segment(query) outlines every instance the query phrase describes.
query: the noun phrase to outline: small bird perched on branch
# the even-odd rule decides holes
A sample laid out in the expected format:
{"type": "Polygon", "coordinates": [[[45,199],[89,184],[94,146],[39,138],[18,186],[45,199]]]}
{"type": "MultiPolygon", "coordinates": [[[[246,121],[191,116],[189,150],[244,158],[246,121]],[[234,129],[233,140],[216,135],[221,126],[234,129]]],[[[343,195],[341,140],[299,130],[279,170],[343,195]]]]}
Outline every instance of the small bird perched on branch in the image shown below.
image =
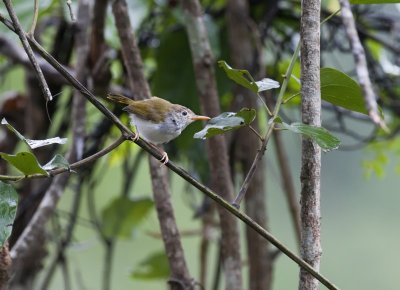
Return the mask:
{"type": "MultiPolygon", "coordinates": [[[[184,129],[192,122],[198,120],[208,120],[211,118],[194,114],[191,110],[181,105],[171,103],[163,99],[156,97],[144,100],[136,101],[124,96],[116,94],[108,94],[107,98],[117,103],[128,105],[122,109],[128,113],[131,121],[131,125],[135,126],[137,134],[133,141],[136,141],[140,137],[153,145],[157,145],[169,142],[179,136],[184,129]]],[[[168,156],[166,152],[161,152],[163,156],[160,161],[165,165],[169,160],[168,156]]]]}

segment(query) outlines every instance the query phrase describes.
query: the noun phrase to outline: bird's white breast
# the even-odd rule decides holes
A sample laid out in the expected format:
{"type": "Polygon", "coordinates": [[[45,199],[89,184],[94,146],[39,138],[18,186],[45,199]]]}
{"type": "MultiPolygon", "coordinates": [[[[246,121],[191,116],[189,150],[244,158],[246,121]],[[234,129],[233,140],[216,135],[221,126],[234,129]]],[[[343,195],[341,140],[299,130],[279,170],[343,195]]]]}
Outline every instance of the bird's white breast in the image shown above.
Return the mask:
{"type": "Polygon", "coordinates": [[[181,133],[181,131],[169,130],[161,124],[157,124],[148,120],[144,120],[130,113],[131,125],[135,126],[141,138],[156,145],[166,143],[175,138],[181,133]]]}

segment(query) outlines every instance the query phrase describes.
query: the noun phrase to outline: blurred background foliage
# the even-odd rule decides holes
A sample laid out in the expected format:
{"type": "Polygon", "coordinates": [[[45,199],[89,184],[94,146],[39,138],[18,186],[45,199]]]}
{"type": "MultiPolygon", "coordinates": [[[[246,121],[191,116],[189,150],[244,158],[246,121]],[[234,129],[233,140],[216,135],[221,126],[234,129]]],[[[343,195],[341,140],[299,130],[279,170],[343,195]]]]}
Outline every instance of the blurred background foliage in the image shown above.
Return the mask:
{"type": "MultiPolygon", "coordinates": [[[[398,4],[354,7],[359,32],[366,49],[371,77],[391,133],[387,135],[374,128],[367,118],[324,103],[323,124],[343,140],[340,150],[323,155],[322,186],[322,236],[323,254],[321,271],[343,289],[398,289],[399,281],[398,269],[400,232],[398,228],[400,196],[398,192],[400,168],[399,116],[400,112],[400,46],[400,9],[398,4]]],[[[115,237],[112,272],[112,289],[165,289],[168,269],[151,198],[150,176],[145,156],[136,146],[126,143],[96,163],[86,175],[76,229],[67,256],[71,267],[72,289],[100,289],[107,260],[104,253],[109,237],[115,237]]],[[[177,2],[172,0],[139,0],[129,1],[129,11],[142,53],[144,68],[153,94],[200,112],[190,51],[186,33],[182,24],[183,18],[177,2]]],[[[300,1],[281,0],[271,1],[250,0],[249,5],[254,27],[254,42],[262,46],[262,57],[267,77],[281,81],[299,37],[300,1]]],[[[173,201],[192,275],[197,276],[201,223],[196,217],[201,213],[205,201],[200,193],[171,173],[173,201]]],[[[39,23],[36,37],[46,49],[61,58],[64,53],[56,42],[64,40],[66,44],[76,28],[71,21],[64,0],[41,0],[40,4],[39,23]]],[[[272,144],[266,154],[268,201],[268,210],[271,231],[293,249],[297,248],[280,182],[280,175],[272,144]]],[[[22,107],[30,89],[25,68],[5,50],[5,41],[18,42],[18,38],[0,24],[0,100],[5,104],[7,100],[22,98],[22,107]]],[[[208,165],[203,141],[191,138],[201,128],[201,124],[192,124],[181,136],[166,147],[171,160],[177,161],[206,184],[208,180],[208,165]]],[[[322,26],[321,40],[322,50],[322,66],[334,67],[354,77],[354,63],[339,19],[336,15],[322,26]]],[[[215,58],[230,61],[225,16],[226,0],[202,1],[209,36],[215,58]]],[[[60,86],[53,94],[57,96],[49,107],[51,123],[42,115],[43,122],[49,124],[44,131],[36,132],[37,136],[51,136],[69,137],[69,111],[73,90],[67,86],[60,86]]],[[[79,177],[74,176],[49,227],[50,239],[48,256],[38,278],[39,282],[45,275],[59,242],[58,238],[67,225],[76,186],[81,182],[79,177]]],[[[125,82],[125,72],[121,61],[118,38],[109,7],[105,30],[106,40],[111,56],[108,60],[114,85],[123,86],[125,82]]],[[[104,117],[87,103],[87,149],[93,147],[94,143],[107,144],[119,135],[114,127],[105,135],[98,134],[104,127],[104,117]]],[[[279,257],[274,268],[274,289],[293,289],[297,286],[298,268],[285,257],[279,257]]],[[[285,134],[284,139],[289,155],[291,169],[298,189],[299,185],[300,151],[301,142],[298,136],[285,134]]],[[[224,111],[231,111],[233,84],[215,64],[219,96],[224,111]]],[[[15,0],[13,4],[23,26],[28,30],[32,15],[33,1],[15,0]]],[[[300,98],[296,97],[283,107],[281,116],[286,123],[300,120],[298,107],[300,98]]],[[[22,132],[29,134],[18,120],[24,117],[18,107],[2,107],[1,114],[22,132]]],[[[212,234],[213,246],[210,253],[209,273],[215,273],[218,253],[218,232],[212,234]]],[[[286,97],[290,97],[299,92],[300,65],[296,64],[286,97]]],[[[338,9],[337,1],[323,0],[323,19],[338,9]]],[[[62,272],[58,269],[49,289],[61,289],[64,282],[62,272]]],[[[65,63],[73,69],[76,57],[73,50],[66,51],[65,63]]],[[[260,110],[257,120],[261,129],[265,129],[264,112],[260,110]]],[[[53,149],[65,153],[69,144],[53,149]]],[[[95,92],[99,98],[105,98],[107,91],[95,92]]],[[[129,119],[123,114],[120,118],[127,124],[129,119]]],[[[1,14],[7,15],[4,6],[0,6],[1,14]]],[[[11,148],[13,152],[19,152],[17,144],[11,148]]]]}

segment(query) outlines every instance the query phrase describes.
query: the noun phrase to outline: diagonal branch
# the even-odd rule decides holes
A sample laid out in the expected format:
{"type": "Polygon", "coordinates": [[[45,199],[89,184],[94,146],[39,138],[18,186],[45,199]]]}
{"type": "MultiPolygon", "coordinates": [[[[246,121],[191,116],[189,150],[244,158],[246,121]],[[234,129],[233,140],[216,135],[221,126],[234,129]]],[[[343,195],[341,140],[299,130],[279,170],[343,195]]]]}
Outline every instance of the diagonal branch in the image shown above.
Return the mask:
{"type": "Polygon", "coordinates": [[[11,0],[3,0],[4,3],[12,20],[13,26],[20,39],[25,50],[30,60],[38,78],[40,86],[45,97],[47,101],[52,101],[52,96],[50,90],[45,79],[42,71],[36,59],[27,39],[27,37],[20,24],[17,15],[16,15],[11,3],[11,0]]]}

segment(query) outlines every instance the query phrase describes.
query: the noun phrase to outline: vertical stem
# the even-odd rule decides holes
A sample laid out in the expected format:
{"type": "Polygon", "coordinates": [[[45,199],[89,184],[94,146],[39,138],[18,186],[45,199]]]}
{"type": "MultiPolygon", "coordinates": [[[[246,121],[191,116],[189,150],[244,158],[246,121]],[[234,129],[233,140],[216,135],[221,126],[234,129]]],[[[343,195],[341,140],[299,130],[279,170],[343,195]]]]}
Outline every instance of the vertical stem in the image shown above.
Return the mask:
{"type": "Polygon", "coordinates": [[[103,265],[103,275],[102,290],[108,290],[112,289],[111,286],[112,269],[114,254],[114,247],[115,243],[114,240],[108,239],[104,241],[105,247],[105,253],[103,265]]]}
{"type": "MultiPolygon", "coordinates": [[[[322,253],[320,237],[320,182],[321,160],[321,150],[315,141],[303,137],[302,146],[301,189],[301,256],[306,261],[317,271],[319,271],[320,263],[320,258],[322,253]]],[[[302,100],[301,107],[303,123],[310,125],[317,126],[321,126],[320,70],[320,0],[311,0],[302,2],[301,29],[301,90],[302,100]]],[[[301,268],[300,273],[299,290],[309,290],[318,289],[319,284],[317,280],[301,268]]]]}
{"type": "Polygon", "coordinates": [[[39,0],[34,0],[34,13],[32,22],[31,27],[28,33],[31,37],[34,37],[35,27],[36,29],[38,15],[39,9],[39,0]]]}

